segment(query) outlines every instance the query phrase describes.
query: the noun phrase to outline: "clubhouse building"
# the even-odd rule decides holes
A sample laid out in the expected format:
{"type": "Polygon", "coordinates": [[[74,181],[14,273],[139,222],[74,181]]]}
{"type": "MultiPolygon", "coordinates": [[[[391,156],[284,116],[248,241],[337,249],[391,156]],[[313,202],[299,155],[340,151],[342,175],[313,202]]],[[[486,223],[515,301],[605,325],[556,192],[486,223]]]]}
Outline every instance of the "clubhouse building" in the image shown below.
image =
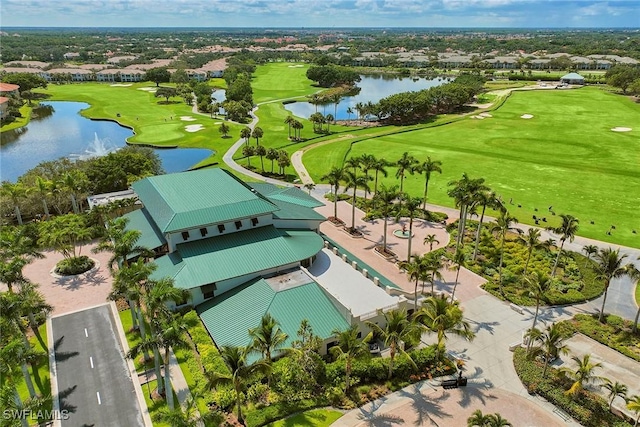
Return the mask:
{"type": "Polygon", "coordinates": [[[249,345],[248,329],[258,326],[262,316],[268,313],[278,320],[282,329],[289,337],[287,344],[296,339],[296,333],[302,320],[308,320],[315,334],[324,340],[323,353],[333,344],[332,331],[358,324],[363,335],[369,332],[365,321],[379,322],[383,320],[382,311],[403,307],[408,303],[404,297],[391,295],[391,289],[377,284],[329,248],[329,244],[319,233],[319,226],[326,219],[313,209],[323,204],[296,187],[281,188],[267,183],[245,183],[223,169],[215,168],[149,177],[131,185],[142,207],[123,216],[129,220],[126,228],[142,232],[138,244],[155,250],[157,267],[151,279],[172,278],[176,287],[189,290],[191,300],[216,345],[249,345]]]}

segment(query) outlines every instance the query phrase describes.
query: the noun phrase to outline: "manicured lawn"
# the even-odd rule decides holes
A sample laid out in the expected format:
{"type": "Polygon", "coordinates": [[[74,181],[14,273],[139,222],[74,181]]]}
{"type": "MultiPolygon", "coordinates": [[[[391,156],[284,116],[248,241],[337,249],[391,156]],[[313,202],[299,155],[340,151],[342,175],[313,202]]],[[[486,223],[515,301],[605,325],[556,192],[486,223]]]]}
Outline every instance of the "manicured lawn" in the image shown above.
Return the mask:
{"type": "Polygon", "coordinates": [[[86,102],[92,105],[81,113],[90,118],[110,119],[132,128],[135,133],[127,142],[169,147],[176,146],[187,148],[204,148],[216,151],[211,157],[202,161],[199,165],[221,162],[222,154],[237,140],[242,125],[228,123],[230,127],[229,138],[223,138],[219,131],[221,120],[211,118],[207,115],[196,114],[179,97],[171,98],[169,104],[165,104],[165,98],[156,98],[153,93],[140,89],[156,87],[153,83],[134,83],[130,86],[114,86],[104,83],[89,83],[65,85],[49,85],[44,93],[50,95],[49,100],[86,102]],[[186,132],[187,125],[202,125],[203,129],[195,132],[186,132]],[[187,116],[195,119],[188,121],[179,119],[187,116]]]}
{"type": "MultiPolygon", "coordinates": [[[[447,183],[460,178],[465,171],[473,178],[481,177],[505,200],[514,199],[509,211],[522,222],[533,224],[532,215],[545,216],[549,225],[555,226],[558,221],[547,209],[552,205],[555,212],[572,214],[581,220],[579,235],[640,248],[640,238],[631,231],[637,227],[636,218],[637,195],[631,189],[640,188],[640,128],[636,125],[640,112],[640,106],[625,98],[592,87],[577,90],[516,92],[499,108],[491,112],[493,117],[482,120],[467,118],[451,124],[361,141],[351,146],[350,141],[338,142],[311,149],[304,155],[304,163],[315,181],[333,166],[341,164],[345,156],[369,154],[395,161],[406,151],[423,161],[427,156],[443,162],[443,174],[432,176],[429,192],[431,202],[453,207],[453,200],[447,196],[447,183]],[[613,132],[609,129],[619,126],[635,128],[630,132],[613,132]],[[525,120],[520,117],[524,113],[533,115],[533,119],[525,120]],[[606,235],[611,225],[616,225],[611,235],[606,235]]],[[[424,184],[423,176],[409,174],[404,188],[415,195],[421,195],[424,184]]],[[[397,183],[394,170],[389,169],[389,178],[383,181],[387,184],[397,183]]]]}
{"type": "Polygon", "coordinates": [[[270,63],[257,67],[251,83],[253,91],[255,104],[280,99],[286,99],[308,95],[323,90],[320,88],[312,86],[313,82],[306,77],[306,72],[309,67],[309,64],[295,63],[270,63]]]}
{"type": "Polygon", "coordinates": [[[636,304],[640,306],[640,284],[636,284],[635,293],[635,298],[636,304]]]}
{"type": "Polygon", "coordinates": [[[317,409],[308,411],[268,424],[267,427],[292,427],[297,426],[320,427],[330,426],[335,421],[340,418],[343,414],[337,411],[324,409],[317,409]]]}

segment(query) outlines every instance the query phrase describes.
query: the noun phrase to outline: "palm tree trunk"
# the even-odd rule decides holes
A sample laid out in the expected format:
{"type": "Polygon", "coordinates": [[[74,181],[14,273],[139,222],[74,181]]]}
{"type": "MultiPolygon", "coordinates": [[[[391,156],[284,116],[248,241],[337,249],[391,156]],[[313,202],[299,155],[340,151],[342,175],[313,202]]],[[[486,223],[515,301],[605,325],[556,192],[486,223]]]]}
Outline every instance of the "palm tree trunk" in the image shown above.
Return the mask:
{"type": "Polygon", "coordinates": [[[43,349],[47,349],[47,346],[44,341],[39,331],[35,317],[33,313],[29,311],[28,315],[30,326],[34,334],[38,340],[43,349]]]}
{"type": "Polygon", "coordinates": [[[395,348],[396,344],[392,342],[391,345],[390,352],[390,356],[388,374],[389,381],[392,377],[393,370],[393,366],[396,350],[395,348]]]}
{"type": "Polygon", "coordinates": [[[387,219],[386,214],[383,219],[384,223],[383,232],[383,251],[386,255],[387,241],[387,219]]]}
{"type": "Polygon", "coordinates": [[[533,247],[530,247],[528,254],[528,256],[525,265],[523,273],[523,277],[526,277],[526,275],[531,256],[532,256],[533,247]]]}
{"type": "Polygon", "coordinates": [[[351,229],[354,230],[355,230],[355,215],[356,197],[356,188],[358,187],[354,187],[354,190],[352,202],[352,222],[351,229]]]}
{"type": "Polygon", "coordinates": [[[412,239],[412,234],[413,218],[414,217],[410,216],[409,229],[408,247],[407,262],[411,261],[410,260],[411,255],[412,239]]]}
{"type": "MultiPolygon", "coordinates": [[[[14,401],[18,410],[23,409],[23,404],[18,392],[16,388],[14,386],[14,401]]],[[[20,422],[22,427],[29,427],[28,417],[24,416],[22,416],[18,418],[20,418],[20,422]]]]}
{"type": "Polygon", "coordinates": [[[501,294],[503,294],[502,272],[503,265],[504,247],[505,237],[506,231],[503,230],[502,234],[501,245],[501,251],[499,267],[499,286],[501,294]]]}
{"type": "Polygon", "coordinates": [[[36,392],[34,387],[33,382],[29,373],[27,364],[25,363],[21,363],[21,370],[31,398],[35,397],[36,396],[36,392]]]}
{"type": "Polygon", "coordinates": [[[132,300],[128,300],[128,304],[130,308],[130,310],[132,321],[132,327],[134,330],[139,328],[138,324],[137,315],[135,308],[135,306],[132,300]]]}
{"type": "Polygon", "coordinates": [[[243,420],[241,408],[240,392],[239,385],[236,385],[235,388],[236,395],[237,413],[237,417],[239,422],[243,425],[244,425],[243,420]]]}
{"type": "Polygon", "coordinates": [[[455,302],[454,301],[454,297],[455,293],[458,283],[459,275],[461,267],[459,264],[458,266],[455,280],[454,285],[451,296],[451,303],[455,302]]]}
{"type": "Polygon", "coordinates": [[[417,293],[419,281],[419,277],[417,274],[416,279],[414,293],[414,312],[417,312],[417,309],[418,293],[417,293]]]}
{"type": "Polygon", "coordinates": [[[79,210],[75,195],[73,194],[71,194],[71,198],[73,210],[75,214],[78,214],[79,212],[79,210]]]}
{"type": "Polygon", "coordinates": [[[563,240],[562,239],[561,245],[556,258],[551,274],[552,277],[555,277],[556,271],[559,261],[560,257],[562,253],[563,247],[565,241],[563,240]]]}
{"type": "Polygon", "coordinates": [[[349,390],[350,386],[351,363],[351,359],[347,359],[345,369],[345,394],[347,394],[349,390]]]}
{"type": "MultiPolygon", "coordinates": [[[[142,315],[142,311],[140,307],[138,307],[137,310],[139,318],[140,332],[142,340],[144,341],[146,336],[146,329],[144,316],[142,315]]],[[[143,355],[144,359],[145,362],[149,360],[149,353],[147,349],[145,348],[143,355]]]]}
{"type": "Polygon", "coordinates": [[[475,262],[477,255],[479,246],[479,242],[481,234],[481,230],[485,213],[486,207],[486,203],[483,207],[482,213],[479,221],[477,230],[476,235],[475,244],[472,258],[475,262]]]}
{"type": "Polygon", "coordinates": [[[435,287],[434,289],[435,283],[435,272],[433,272],[431,278],[431,295],[434,296],[435,294],[435,287]]]}
{"type": "Polygon", "coordinates": [[[399,192],[401,193],[403,192],[403,188],[404,174],[400,175],[400,187],[399,192]]]}
{"type": "MultiPolygon", "coordinates": [[[[539,314],[540,299],[538,296],[536,299],[536,309],[531,329],[529,330],[533,331],[535,328],[537,322],[538,312],[539,314]]],[[[527,344],[527,351],[528,353],[531,347],[532,341],[532,340],[533,339],[529,338],[527,344]]]]}
{"type": "Polygon", "coordinates": [[[174,404],[173,393],[171,384],[170,379],[170,347],[165,347],[164,370],[164,386],[167,404],[170,411],[174,410],[174,404]]]}
{"type": "Polygon", "coordinates": [[[609,280],[606,284],[603,299],[602,306],[600,311],[599,320],[601,322],[603,322],[604,316],[604,311],[607,297],[609,285],[610,285],[610,281],[609,280]]]}
{"type": "Polygon", "coordinates": [[[16,204],[15,208],[15,212],[17,220],[19,225],[23,225],[23,222],[20,210],[18,206],[16,204]]]}
{"type": "Polygon", "coordinates": [[[426,210],[427,195],[428,189],[429,178],[428,176],[426,177],[424,193],[423,198],[423,210],[426,210]]]}
{"type": "MultiPolygon", "coordinates": [[[[157,380],[158,394],[163,394],[164,390],[164,385],[162,381],[162,375],[160,367],[160,354],[157,346],[154,346],[153,353],[154,351],[154,369],[156,376],[157,380]]],[[[152,322],[150,322],[150,333],[153,337],[155,334],[155,329],[152,322]]],[[[165,369],[169,369],[166,366],[165,369]]]]}
{"type": "Polygon", "coordinates": [[[45,215],[46,220],[50,218],[50,215],[47,203],[44,197],[42,201],[45,215]]]}
{"type": "Polygon", "coordinates": [[[337,195],[337,190],[338,190],[337,186],[335,186],[334,197],[334,216],[337,220],[337,204],[338,200],[337,195]]]}

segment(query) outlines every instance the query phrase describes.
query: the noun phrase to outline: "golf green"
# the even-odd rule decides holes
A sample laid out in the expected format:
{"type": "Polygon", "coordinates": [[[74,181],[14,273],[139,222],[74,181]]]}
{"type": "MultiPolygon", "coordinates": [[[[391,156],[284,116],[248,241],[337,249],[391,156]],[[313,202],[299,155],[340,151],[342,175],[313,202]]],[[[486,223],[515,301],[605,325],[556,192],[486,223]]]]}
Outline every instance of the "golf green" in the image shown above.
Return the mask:
{"type": "MultiPolygon", "coordinates": [[[[427,156],[443,162],[443,175],[433,175],[429,191],[431,203],[452,206],[454,201],[446,195],[448,181],[459,179],[464,171],[472,177],[481,177],[507,202],[511,213],[522,222],[534,224],[533,216],[546,219],[540,226],[555,225],[558,221],[551,212],[572,214],[580,219],[579,235],[633,247],[640,247],[640,217],[638,210],[640,194],[640,107],[628,98],[591,87],[575,90],[514,91],[504,104],[482,119],[469,117],[456,123],[365,140],[352,145],[346,140],[309,149],[302,160],[316,182],[331,166],[338,165],[347,157],[368,153],[395,162],[406,150],[422,162],[427,156]],[[617,127],[634,128],[626,132],[615,132],[610,130],[617,127]]],[[[424,183],[423,176],[411,175],[405,180],[405,188],[415,195],[422,195],[424,183]]],[[[396,182],[394,168],[389,168],[389,177],[382,181],[388,184],[396,182]]]]}

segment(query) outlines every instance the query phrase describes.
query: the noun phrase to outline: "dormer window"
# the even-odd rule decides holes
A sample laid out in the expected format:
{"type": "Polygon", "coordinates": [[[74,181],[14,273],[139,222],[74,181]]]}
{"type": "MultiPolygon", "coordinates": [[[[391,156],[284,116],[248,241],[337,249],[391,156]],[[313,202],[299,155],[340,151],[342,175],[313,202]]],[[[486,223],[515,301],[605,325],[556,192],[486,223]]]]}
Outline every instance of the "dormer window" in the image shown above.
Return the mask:
{"type": "Polygon", "coordinates": [[[242,222],[240,221],[235,221],[235,226],[237,230],[238,230],[242,228],[242,222]]]}
{"type": "Polygon", "coordinates": [[[189,232],[187,231],[185,231],[181,233],[182,235],[183,240],[186,241],[188,240],[190,236],[189,237],[189,232]]]}
{"type": "Polygon", "coordinates": [[[200,231],[202,237],[204,237],[208,235],[208,231],[207,228],[201,228],[200,231]]]}
{"type": "Polygon", "coordinates": [[[217,226],[219,233],[223,233],[225,230],[225,226],[224,224],[220,224],[217,226]]]}
{"type": "Polygon", "coordinates": [[[259,221],[258,218],[251,218],[251,222],[254,227],[258,225],[259,221]]]}

